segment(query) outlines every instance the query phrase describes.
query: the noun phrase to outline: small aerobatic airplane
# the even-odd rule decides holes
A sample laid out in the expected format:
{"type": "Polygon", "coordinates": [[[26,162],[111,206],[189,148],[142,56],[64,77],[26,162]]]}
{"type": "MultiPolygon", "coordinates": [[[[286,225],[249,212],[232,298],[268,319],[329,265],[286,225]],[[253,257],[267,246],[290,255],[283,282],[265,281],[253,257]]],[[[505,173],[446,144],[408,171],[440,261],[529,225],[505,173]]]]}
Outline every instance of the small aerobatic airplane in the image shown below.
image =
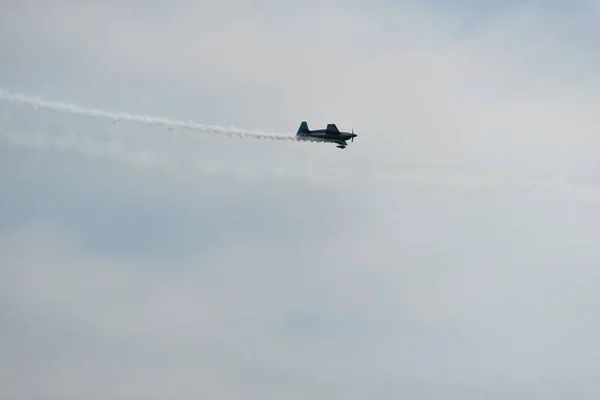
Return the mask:
{"type": "Polygon", "coordinates": [[[338,144],[337,148],[344,149],[347,145],[347,140],[351,140],[353,142],[354,137],[359,136],[355,134],[353,129],[352,133],[339,131],[335,124],[328,124],[326,129],[314,130],[309,129],[306,121],[303,121],[300,126],[297,132],[297,140],[306,141],[317,141],[337,143],[338,144]]]}

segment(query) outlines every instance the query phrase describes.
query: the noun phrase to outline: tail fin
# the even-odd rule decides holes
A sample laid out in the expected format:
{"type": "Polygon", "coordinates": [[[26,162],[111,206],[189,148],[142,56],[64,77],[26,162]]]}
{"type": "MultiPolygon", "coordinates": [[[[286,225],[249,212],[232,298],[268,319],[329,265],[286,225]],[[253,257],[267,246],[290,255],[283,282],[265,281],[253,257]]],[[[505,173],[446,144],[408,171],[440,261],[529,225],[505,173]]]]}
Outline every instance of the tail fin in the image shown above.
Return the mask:
{"type": "Polygon", "coordinates": [[[311,132],[310,131],[309,129],[306,121],[302,121],[299,128],[297,132],[297,135],[301,135],[307,133],[311,132]]]}

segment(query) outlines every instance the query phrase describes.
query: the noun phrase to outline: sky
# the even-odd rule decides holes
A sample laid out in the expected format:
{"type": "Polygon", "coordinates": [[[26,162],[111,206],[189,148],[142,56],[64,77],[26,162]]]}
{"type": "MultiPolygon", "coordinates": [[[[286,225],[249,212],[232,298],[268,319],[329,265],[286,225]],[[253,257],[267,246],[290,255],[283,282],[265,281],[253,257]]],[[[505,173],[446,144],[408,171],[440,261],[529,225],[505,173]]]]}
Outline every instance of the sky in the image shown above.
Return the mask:
{"type": "Polygon", "coordinates": [[[7,399],[198,399],[362,399],[366,398],[461,399],[599,398],[600,391],[598,363],[600,251],[595,240],[600,232],[600,167],[598,159],[600,112],[600,3],[596,1],[418,1],[152,1],[0,1],[0,89],[91,108],[265,132],[293,134],[304,119],[312,129],[331,123],[360,135],[344,150],[323,144],[238,138],[93,118],[0,101],[0,397],[7,399]]]}

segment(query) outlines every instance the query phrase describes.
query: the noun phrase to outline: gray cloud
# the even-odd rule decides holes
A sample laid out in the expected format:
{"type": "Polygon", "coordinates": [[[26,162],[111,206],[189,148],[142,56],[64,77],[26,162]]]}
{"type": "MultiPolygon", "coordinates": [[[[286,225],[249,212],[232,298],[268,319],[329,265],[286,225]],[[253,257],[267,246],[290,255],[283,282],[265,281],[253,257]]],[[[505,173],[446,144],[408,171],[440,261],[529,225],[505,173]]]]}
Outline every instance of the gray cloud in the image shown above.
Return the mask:
{"type": "MultiPolygon", "coordinates": [[[[55,11],[52,18],[24,6],[6,25],[30,40],[19,52],[25,57],[39,55],[38,46],[51,53],[43,61],[62,64],[62,71],[56,71],[46,78],[34,73],[19,72],[18,88],[53,99],[68,100],[111,110],[151,114],[164,114],[179,119],[194,119],[202,123],[229,124],[269,131],[294,131],[302,118],[317,126],[333,121],[344,121],[343,127],[357,129],[364,144],[354,152],[385,154],[386,158],[426,163],[475,163],[489,165],[490,157],[522,167],[533,151],[544,146],[549,157],[536,156],[535,164],[553,168],[554,159],[571,163],[581,159],[581,148],[593,148],[598,144],[592,127],[597,123],[594,100],[598,87],[595,77],[597,62],[589,39],[598,25],[583,14],[548,13],[541,18],[533,11],[511,14],[486,25],[473,35],[464,34],[459,23],[440,14],[427,14],[412,8],[385,16],[385,7],[361,14],[350,8],[342,14],[333,6],[308,4],[292,11],[256,9],[248,6],[219,20],[236,4],[207,12],[207,5],[182,3],[160,18],[155,12],[130,16],[132,9],[111,3],[90,10],[85,4],[55,11]],[[569,140],[563,140],[565,130],[569,130],[569,140]]],[[[17,42],[5,42],[6,49],[17,42]]],[[[19,71],[28,64],[19,63],[19,71]]]]}
{"type": "Polygon", "coordinates": [[[299,177],[319,175],[327,182],[360,180],[386,168],[407,177],[418,173],[473,175],[507,171],[534,180],[546,175],[595,183],[597,171],[598,82],[594,15],[575,10],[514,9],[486,15],[465,29],[465,17],[409,4],[341,7],[336,3],[296,2],[288,6],[242,1],[223,3],[103,3],[8,3],[0,18],[0,50],[8,57],[0,68],[1,87],[113,111],[149,114],[270,131],[293,131],[304,118],[314,127],[332,121],[345,128],[355,127],[361,136],[344,152],[322,145],[239,140],[106,122],[0,104],[0,182],[2,189],[0,241],[0,395],[43,398],[139,396],[149,398],[360,398],[376,396],[386,398],[596,398],[600,390],[596,365],[598,252],[595,242],[600,220],[595,198],[533,185],[486,185],[472,189],[429,184],[316,185],[314,180],[274,176],[278,169],[299,177]],[[208,176],[210,168],[226,174],[208,176]]]}

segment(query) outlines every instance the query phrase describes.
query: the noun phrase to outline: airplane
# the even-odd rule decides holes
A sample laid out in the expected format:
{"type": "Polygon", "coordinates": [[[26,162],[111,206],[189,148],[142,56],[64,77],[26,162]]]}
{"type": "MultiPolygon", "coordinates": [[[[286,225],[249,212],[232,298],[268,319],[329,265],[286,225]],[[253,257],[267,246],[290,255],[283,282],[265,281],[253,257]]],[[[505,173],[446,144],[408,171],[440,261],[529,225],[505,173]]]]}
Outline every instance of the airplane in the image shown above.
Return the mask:
{"type": "Polygon", "coordinates": [[[306,141],[316,141],[336,143],[338,144],[337,148],[344,149],[347,145],[347,140],[351,140],[353,143],[354,137],[359,136],[355,134],[353,129],[351,133],[347,132],[340,132],[335,124],[328,124],[326,129],[314,130],[309,129],[306,121],[302,121],[296,135],[297,140],[306,141]]]}

